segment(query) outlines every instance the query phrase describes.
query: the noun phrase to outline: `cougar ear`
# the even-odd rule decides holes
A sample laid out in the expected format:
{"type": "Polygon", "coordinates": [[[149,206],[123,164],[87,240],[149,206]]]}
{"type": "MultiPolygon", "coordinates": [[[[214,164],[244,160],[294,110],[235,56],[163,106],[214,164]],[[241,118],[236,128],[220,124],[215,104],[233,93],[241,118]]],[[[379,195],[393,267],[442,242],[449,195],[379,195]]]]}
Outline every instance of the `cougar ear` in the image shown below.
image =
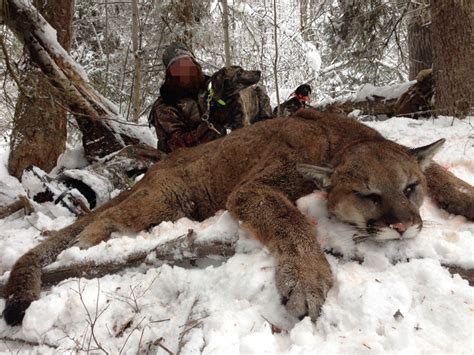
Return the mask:
{"type": "Polygon", "coordinates": [[[442,146],[445,142],[447,140],[443,138],[428,145],[416,148],[410,149],[410,153],[416,158],[420,166],[423,171],[430,165],[432,159],[442,146]]]}
{"type": "Polygon", "coordinates": [[[331,182],[330,178],[333,170],[329,168],[319,166],[307,164],[297,164],[296,167],[297,171],[306,179],[309,180],[314,181],[318,188],[323,190],[328,188],[330,186],[331,182]]]}

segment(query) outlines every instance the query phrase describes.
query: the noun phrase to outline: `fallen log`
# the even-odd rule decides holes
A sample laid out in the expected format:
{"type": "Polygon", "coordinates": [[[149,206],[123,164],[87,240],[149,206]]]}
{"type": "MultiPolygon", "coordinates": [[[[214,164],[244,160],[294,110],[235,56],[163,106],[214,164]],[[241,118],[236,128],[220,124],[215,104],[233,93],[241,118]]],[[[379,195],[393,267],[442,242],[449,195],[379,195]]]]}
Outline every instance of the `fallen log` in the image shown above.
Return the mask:
{"type": "MultiPolygon", "coordinates": [[[[214,256],[226,259],[235,254],[235,245],[237,238],[222,241],[216,240],[209,242],[202,242],[198,240],[196,234],[193,230],[189,230],[188,233],[170,241],[159,245],[151,250],[146,250],[131,254],[123,260],[99,263],[92,261],[51,268],[52,267],[48,267],[43,270],[42,277],[42,283],[43,287],[51,286],[69,278],[82,277],[88,279],[97,278],[106,275],[116,273],[128,267],[134,267],[146,262],[147,258],[153,255],[152,259],[161,264],[172,264],[178,262],[187,262],[214,256]]],[[[0,283],[0,297],[6,298],[5,284],[0,283]]],[[[149,263],[149,267],[155,266],[155,263],[149,263]]]]}
{"type": "Polygon", "coordinates": [[[146,172],[151,165],[163,159],[166,154],[154,148],[144,145],[134,145],[127,147],[112,155],[93,163],[82,169],[69,169],[65,170],[58,175],[57,180],[63,183],[70,189],[77,189],[87,199],[90,209],[94,209],[111,199],[114,192],[131,188],[134,184],[137,176],[146,172]]]}
{"type": "Polygon", "coordinates": [[[117,191],[121,191],[131,188],[134,184],[137,176],[146,172],[151,165],[163,159],[166,154],[154,148],[143,145],[130,146],[89,165],[82,169],[69,169],[61,171],[55,175],[50,175],[36,167],[32,166],[24,170],[22,177],[22,184],[31,199],[37,203],[52,202],[60,204],[76,215],[87,213],[110,200],[117,191]]]}
{"type": "MultiPolygon", "coordinates": [[[[72,264],[67,266],[49,267],[43,269],[42,280],[42,286],[46,288],[69,278],[81,278],[92,279],[119,272],[125,268],[137,266],[145,263],[149,267],[156,267],[157,264],[173,264],[177,262],[185,262],[194,261],[205,258],[217,256],[224,261],[236,253],[235,247],[239,236],[223,240],[202,241],[198,239],[196,234],[193,230],[189,230],[188,233],[170,241],[159,245],[151,250],[146,250],[131,254],[122,261],[97,263],[93,261],[72,264]]],[[[457,274],[468,281],[470,286],[474,286],[474,269],[466,269],[454,265],[442,264],[452,275],[457,274]]],[[[6,296],[5,284],[0,283],[0,297],[5,298],[6,296]]],[[[339,259],[345,259],[342,254],[327,251],[325,252],[339,259]]],[[[364,262],[362,258],[353,258],[346,261],[364,262]]]]}
{"type": "Polygon", "coordinates": [[[19,196],[18,200],[6,206],[0,207],[0,219],[4,218],[22,209],[26,210],[25,211],[25,214],[31,214],[34,210],[31,204],[26,196],[19,196]]]}
{"type": "Polygon", "coordinates": [[[433,113],[432,108],[433,88],[432,69],[425,69],[420,72],[417,77],[415,83],[410,86],[397,97],[392,97],[397,90],[396,86],[385,88],[382,90],[391,94],[386,94],[380,93],[376,94],[372,93],[368,94],[361,100],[349,100],[342,102],[336,102],[323,106],[317,107],[318,110],[332,112],[336,112],[348,114],[358,109],[361,114],[372,116],[384,116],[388,117],[397,116],[406,116],[416,118],[420,116],[428,116],[433,113]]]}

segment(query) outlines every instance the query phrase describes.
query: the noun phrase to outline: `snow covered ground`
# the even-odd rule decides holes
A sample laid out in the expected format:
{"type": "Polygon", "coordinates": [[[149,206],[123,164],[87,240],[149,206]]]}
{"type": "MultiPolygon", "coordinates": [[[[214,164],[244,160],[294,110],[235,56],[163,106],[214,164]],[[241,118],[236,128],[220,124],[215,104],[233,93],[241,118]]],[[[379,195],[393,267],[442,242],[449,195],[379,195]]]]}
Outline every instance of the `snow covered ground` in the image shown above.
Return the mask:
{"type": "MultiPolygon", "coordinates": [[[[62,253],[58,262],[65,264],[84,259],[108,259],[121,258],[137,250],[149,249],[161,242],[185,234],[191,227],[202,238],[228,238],[238,235],[238,253],[226,261],[210,260],[199,262],[197,267],[160,266],[151,268],[143,266],[93,280],[69,279],[43,292],[40,299],[30,306],[21,327],[9,327],[0,318],[0,354],[29,354],[86,353],[88,349],[95,353],[123,354],[150,353],[166,354],[168,350],[174,353],[236,354],[240,353],[259,354],[371,354],[394,353],[401,354],[474,353],[474,292],[468,283],[457,275],[452,276],[441,264],[450,264],[474,269],[474,224],[439,209],[428,199],[421,209],[425,227],[416,239],[404,241],[391,241],[384,244],[362,243],[353,245],[350,228],[327,218],[323,193],[316,192],[299,200],[297,205],[315,227],[315,235],[323,246],[343,255],[342,260],[327,254],[335,280],[316,325],[307,318],[300,321],[290,316],[281,304],[273,279],[275,263],[269,252],[255,241],[224,210],[200,224],[183,218],[175,223],[165,222],[148,232],[142,232],[135,236],[117,235],[114,239],[85,251],[73,248],[62,253]],[[363,264],[350,260],[363,257],[363,264]]],[[[409,146],[425,145],[443,136],[448,141],[435,159],[464,180],[474,185],[474,118],[460,120],[444,117],[436,119],[416,121],[404,118],[393,118],[386,121],[368,123],[389,138],[409,146]]],[[[5,282],[15,259],[42,240],[40,229],[57,229],[72,222],[74,218],[62,207],[49,204],[35,205],[38,211],[27,217],[20,212],[0,221],[0,282],[5,282]]],[[[3,145],[0,151],[0,190],[12,198],[23,191],[21,184],[6,172],[7,150],[3,145]]],[[[0,299],[0,310],[4,307],[4,299],[0,299]]]]}

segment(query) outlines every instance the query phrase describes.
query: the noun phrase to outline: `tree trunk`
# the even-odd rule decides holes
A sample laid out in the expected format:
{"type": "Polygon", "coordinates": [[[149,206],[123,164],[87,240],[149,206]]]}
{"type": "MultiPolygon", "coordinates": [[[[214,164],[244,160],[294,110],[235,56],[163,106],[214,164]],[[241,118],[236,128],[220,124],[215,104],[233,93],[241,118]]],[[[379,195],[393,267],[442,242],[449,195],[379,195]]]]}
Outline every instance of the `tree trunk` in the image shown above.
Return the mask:
{"type": "Polygon", "coordinates": [[[135,126],[128,124],[119,113],[117,107],[98,92],[92,87],[86,74],[50,34],[54,31],[32,4],[17,0],[7,0],[7,4],[0,11],[7,11],[0,16],[6,24],[26,46],[33,60],[48,78],[50,82],[57,90],[52,91],[48,94],[57,99],[74,114],[83,135],[83,144],[87,159],[92,161],[121,149],[127,145],[142,143],[153,145],[153,140],[148,129],[135,126]]]}
{"type": "Polygon", "coordinates": [[[474,67],[474,54],[472,50],[473,28],[473,20],[472,1],[466,0],[431,0],[432,34],[431,38],[433,50],[433,72],[435,87],[435,103],[438,113],[463,117],[468,114],[473,104],[474,81],[472,71],[474,67]]]}
{"type": "Polygon", "coordinates": [[[194,17],[194,11],[193,0],[178,0],[174,2],[173,9],[174,14],[177,23],[181,25],[183,29],[183,35],[179,38],[181,42],[185,43],[188,48],[192,51],[193,47],[193,27],[195,22],[194,17]]]}
{"type": "MultiPolygon", "coordinates": [[[[8,169],[10,174],[20,178],[24,169],[32,164],[46,171],[50,171],[56,164],[57,159],[64,150],[66,138],[66,125],[67,111],[51,96],[52,86],[44,75],[28,56],[25,51],[22,61],[21,89],[15,109],[14,125],[11,137],[10,147],[11,151],[8,162],[8,169]]],[[[71,45],[74,0],[55,1],[39,0],[36,3],[46,20],[57,30],[58,42],[68,51],[71,45]]]]}
{"type": "Polygon", "coordinates": [[[413,12],[409,20],[408,29],[409,70],[409,80],[414,80],[419,72],[424,69],[428,69],[432,67],[431,29],[430,26],[430,17],[428,13],[428,0],[425,0],[420,3],[412,3],[410,11],[413,12]]]}
{"type": "Polygon", "coordinates": [[[229,30],[229,13],[227,0],[221,0],[223,13],[223,25],[224,39],[225,61],[225,66],[228,67],[231,65],[230,45],[229,30]]]}
{"type": "Polygon", "coordinates": [[[133,121],[137,123],[140,115],[140,102],[141,80],[141,59],[139,34],[140,30],[139,25],[139,13],[138,0],[132,0],[132,44],[134,56],[134,72],[133,95],[133,121]]]}
{"type": "Polygon", "coordinates": [[[310,42],[314,44],[316,41],[316,34],[314,30],[311,25],[312,19],[313,21],[313,16],[318,4],[313,0],[300,0],[299,4],[300,20],[300,32],[304,40],[310,42]]]}
{"type": "Polygon", "coordinates": [[[276,113],[278,117],[280,113],[279,109],[280,101],[279,91],[278,76],[278,65],[279,57],[278,44],[277,29],[278,31],[277,24],[277,18],[278,20],[277,11],[277,7],[276,0],[273,0],[273,16],[274,24],[273,22],[274,30],[274,37],[275,55],[273,65],[274,78],[277,104],[277,111],[276,113]]]}

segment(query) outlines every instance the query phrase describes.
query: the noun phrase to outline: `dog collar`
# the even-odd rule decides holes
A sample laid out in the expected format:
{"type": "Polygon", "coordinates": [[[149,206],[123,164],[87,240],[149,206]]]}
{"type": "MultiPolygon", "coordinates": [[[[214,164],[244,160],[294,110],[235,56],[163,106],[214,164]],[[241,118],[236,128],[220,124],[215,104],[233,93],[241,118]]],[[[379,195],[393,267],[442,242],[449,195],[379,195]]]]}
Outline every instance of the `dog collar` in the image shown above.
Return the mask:
{"type": "Polygon", "coordinates": [[[210,81],[208,85],[208,96],[207,101],[208,109],[213,109],[221,107],[226,105],[226,103],[223,99],[213,100],[215,94],[214,90],[212,86],[212,81],[210,81]]]}

